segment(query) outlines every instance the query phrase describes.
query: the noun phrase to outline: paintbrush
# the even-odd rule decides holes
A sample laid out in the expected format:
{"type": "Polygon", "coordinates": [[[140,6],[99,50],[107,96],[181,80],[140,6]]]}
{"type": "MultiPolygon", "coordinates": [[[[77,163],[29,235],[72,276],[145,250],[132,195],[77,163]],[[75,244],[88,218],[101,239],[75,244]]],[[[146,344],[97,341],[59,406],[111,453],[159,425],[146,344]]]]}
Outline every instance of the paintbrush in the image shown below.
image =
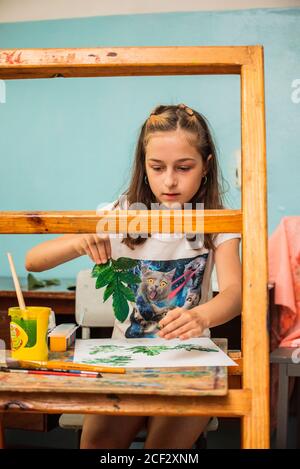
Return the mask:
{"type": "Polygon", "coordinates": [[[100,366],[62,361],[30,361],[18,360],[10,358],[6,358],[6,367],[11,368],[20,369],[24,368],[29,369],[36,369],[59,370],[70,370],[89,371],[103,373],[107,372],[112,373],[124,374],[127,370],[125,368],[100,366]]]}

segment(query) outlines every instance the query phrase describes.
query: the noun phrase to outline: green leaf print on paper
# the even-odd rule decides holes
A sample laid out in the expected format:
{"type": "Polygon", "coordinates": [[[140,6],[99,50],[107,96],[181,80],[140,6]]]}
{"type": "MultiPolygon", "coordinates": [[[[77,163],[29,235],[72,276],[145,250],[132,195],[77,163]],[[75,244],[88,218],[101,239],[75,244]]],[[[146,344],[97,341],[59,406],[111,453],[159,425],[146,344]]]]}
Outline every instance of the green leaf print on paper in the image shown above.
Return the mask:
{"type": "Polygon", "coordinates": [[[162,352],[168,350],[170,350],[170,347],[166,346],[133,346],[135,347],[131,347],[127,350],[129,350],[133,353],[141,353],[145,354],[149,356],[153,356],[158,355],[162,352]]]}
{"type": "Polygon", "coordinates": [[[135,302],[135,297],[134,293],[131,289],[129,285],[141,283],[141,279],[136,275],[128,271],[138,265],[138,261],[127,258],[121,257],[115,261],[111,259],[105,264],[98,264],[93,267],[91,274],[93,278],[96,278],[95,288],[98,289],[106,286],[103,296],[104,303],[112,294],[113,300],[113,308],[115,316],[120,322],[124,322],[128,315],[129,311],[128,301],[135,302]]]}
{"type": "Polygon", "coordinates": [[[122,365],[127,365],[132,360],[132,356],[110,356],[112,357],[102,358],[96,358],[87,360],[83,360],[82,363],[93,364],[97,365],[98,364],[117,365],[124,366],[122,365]]]}
{"type": "Polygon", "coordinates": [[[184,350],[188,352],[194,351],[205,352],[218,352],[218,350],[216,349],[193,345],[194,344],[180,344],[176,346],[159,345],[151,346],[136,346],[127,348],[130,352],[135,353],[140,353],[152,356],[158,355],[166,351],[179,349],[177,350],[184,350]]]}
{"type": "Polygon", "coordinates": [[[172,348],[175,349],[184,349],[184,350],[189,352],[194,350],[195,351],[214,352],[218,352],[218,350],[217,349],[209,348],[201,346],[198,346],[190,344],[180,344],[172,348]]]}
{"type": "Polygon", "coordinates": [[[101,353],[106,353],[115,352],[119,350],[120,348],[119,346],[113,345],[100,345],[98,346],[94,346],[89,352],[90,355],[101,353]]]}

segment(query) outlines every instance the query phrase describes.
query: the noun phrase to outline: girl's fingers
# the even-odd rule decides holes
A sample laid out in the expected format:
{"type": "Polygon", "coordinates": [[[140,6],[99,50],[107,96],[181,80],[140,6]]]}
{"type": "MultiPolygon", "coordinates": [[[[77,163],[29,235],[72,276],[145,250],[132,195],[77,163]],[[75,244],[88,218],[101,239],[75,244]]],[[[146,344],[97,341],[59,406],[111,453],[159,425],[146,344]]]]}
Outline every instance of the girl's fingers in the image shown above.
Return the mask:
{"type": "Polygon", "coordinates": [[[108,259],[104,243],[102,244],[98,244],[97,247],[98,252],[102,263],[106,263],[108,259]]]}
{"type": "Polygon", "coordinates": [[[106,261],[110,258],[111,258],[111,245],[110,238],[106,235],[96,235],[96,238],[95,238],[98,251],[99,251],[99,255],[101,255],[101,259],[102,259],[102,255],[106,261]]]}
{"type": "Polygon", "coordinates": [[[165,326],[163,328],[159,333],[160,336],[163,337],[167,335],[176,331],[184,325],[188,323],[190,320],[187,316],[183,315],[182,315],[177,319],[172,321],[172,322],[165,326]]]}
{"type": "Polygon", "coordinates": [[[97,246],[93,244],[89,244],[89,248],[92,254],[92,258],[96,264],[102,263],[101,262],[101,257],[98,251],[97,246]]]}
{"type": "Polygon", "coordinates": [[[89,236],[86,236],[85,241],[85,251],[86,253],[91,259],[94,263],[99,264],[104,261],[105,256],[105,252],[104,255],[99,250],[96,243],[95,244],[95,239],[93,235],[89,236]]]}
{"type": "Polygon", "coordinates": [[[89,256],[92,261],[95,262],[92,251],[91,250],[87,242],[84,247],[85,254],[89,256]]]}
{"type": "Polygon", "coordinates": [[[166,315],[159,323],[160,328],[164,328],[165,327],[173,321],[180,317],[182,314],[182,308],[175,308],[167,313],[166,315]]]}
{"type": "Polygon", "coordinates": [[[104,242],[103,240],[100,244],[99,242],[99,238],[98,240],[97,235],[90,235],[87,240],[89,245],[89,247],[93,254],[94,260],[96,260],[97,265],[98,264],[102,263],[105,261],[106,263],[106,256],[105,251],[104,249],[104,254],[101,250],[101,245],[105,243],[104,242]]]}
{"type": "Polygon", "coordinates": [[[102,244],[106,254],[107,259],[109,259],[111,256],[111,252],[110,241],[109,239],[107,240],[103,240],[103,244],[102,244]]]}
{"type": "Polygon", "coordinates": [[[106,252],[109,259],[110,257],[111,259],[111,242],[109,238],[105,241],[106,252]]]}
{"type": "Polygon", "coordinates": [[[191,330],[184,333],[179,336],[180,341],[181,340],[184,340],[197,337],[200,337],[202,333],[202,330],[199,330],[199,328],[194,328],[196,329],[191,329],[191,330]]]}
{"type": "Polygon", "coordinates": [[[183,334],[186,333],[195,327],[195,325],[194,323],[189,321],[190,322],[186,322],[185,324],[178,327],[172,331],[166,334],[165,337],[167,339],[171,339],[177,337],[178,337],[183,334]]]}

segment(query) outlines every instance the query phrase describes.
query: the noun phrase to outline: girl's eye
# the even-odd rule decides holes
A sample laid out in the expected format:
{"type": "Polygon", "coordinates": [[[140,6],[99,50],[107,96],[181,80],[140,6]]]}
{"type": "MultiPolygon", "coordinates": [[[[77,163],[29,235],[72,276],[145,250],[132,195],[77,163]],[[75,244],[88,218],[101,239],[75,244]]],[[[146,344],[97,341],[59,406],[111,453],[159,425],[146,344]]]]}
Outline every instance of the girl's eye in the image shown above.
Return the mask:
{"type": "Polygon", "coordinates": [[[180,167],[179,169],[183,171],[187,171],[191,168],[189,167],[180,167]]]}
{"type": "MultiPolygon", "coordinates": [[[[181,171],[187,171],[191,169],[190,167],[179,167],[177,168],[181,171]]],[[[153,167],[151,168],[155,171],[159,171],[163,169],[164,168],[158,167],[153,167]]]]}

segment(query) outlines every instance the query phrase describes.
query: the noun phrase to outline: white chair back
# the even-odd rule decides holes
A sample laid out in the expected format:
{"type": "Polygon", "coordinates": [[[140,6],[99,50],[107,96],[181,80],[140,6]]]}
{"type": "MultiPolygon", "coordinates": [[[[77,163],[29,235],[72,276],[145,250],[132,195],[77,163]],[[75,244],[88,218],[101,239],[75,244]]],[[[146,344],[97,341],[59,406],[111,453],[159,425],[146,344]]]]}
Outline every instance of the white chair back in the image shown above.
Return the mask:
{"type": "Polygon", "coordinates": [[[77,276],[76,283],[75,308],[75,317],[77,324],[78,324],[84,327],[113,327],[115,318],[112,305],[112,296],[110,296],[104,303],[103,298],[104,289],[96,289],[95,286],[96,279],[91,276],[91,269],[80,271],[77,276]]]}

